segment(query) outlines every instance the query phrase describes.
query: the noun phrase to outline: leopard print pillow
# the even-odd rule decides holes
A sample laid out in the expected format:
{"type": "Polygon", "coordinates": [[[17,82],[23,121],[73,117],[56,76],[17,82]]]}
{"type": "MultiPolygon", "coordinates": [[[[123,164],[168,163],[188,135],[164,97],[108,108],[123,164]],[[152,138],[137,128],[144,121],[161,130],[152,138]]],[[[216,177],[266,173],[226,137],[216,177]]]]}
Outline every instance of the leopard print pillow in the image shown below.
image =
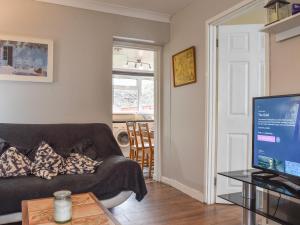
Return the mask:
{"type": "Polygon", "coordinates": [[[29,175],[31,173],[32,163],[27,157],[22,154],[14,147],[11,147],[8,149],[1,155],[0,160],[0,177],[6,178],[10,177],[25,176],[29,175]]]}
{"type": "Polygon", "coordinates": [[[71,153],[69,157],[65,160],[63,169],[60,172],[63,174],[91,174],[95,172],[97,165],[98,167],[101,163],[102,162],[95,161],[86,156],[76,153],[71,153]]]}
{"type": "Polygon", "coordinates": [[[44,178],[48,180],[50,180],[54,177],[58,175],[63,166],[63,157],[59,155],[53,150],[51,146],[49,146],[46,142],[42,142],[39,146],[36,152],[35,157],[32,168],[32,174],[33,174],[38,177],[44,178]]]}

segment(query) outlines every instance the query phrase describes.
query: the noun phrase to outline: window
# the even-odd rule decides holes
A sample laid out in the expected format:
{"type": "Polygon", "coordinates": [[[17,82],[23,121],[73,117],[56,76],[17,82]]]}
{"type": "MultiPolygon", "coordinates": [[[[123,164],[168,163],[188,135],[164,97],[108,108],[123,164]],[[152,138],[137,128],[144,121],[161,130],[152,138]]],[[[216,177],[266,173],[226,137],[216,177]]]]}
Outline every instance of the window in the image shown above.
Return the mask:
{"type": "Polygon", "coordinates": [[[142,112],[154,114],[154,82],[153,78],[151,79],[142,79],[141,81],[140,104],[140,111],[142,112]]]}
{"type": "Polygon", "coordinates": [[[3,49],[3,60],[8,60],[8,46],[4,46],[3,49]]]}
{"type": "Polygon", "coordinates": [[[113,114],[143,114],[154,115],[154,51],[134,48],[130,48],[118,46],[113,46],[113,51],[113,114]]]}
{"type": "Polygon", "coordinates": [[[154,114],[154,78],[147,76],[142,76],[132,75],[134,76],[126,75],[121,75],[113,74],[113,114],[154,114]]]}
{"type": "Polygon", "coordinates": [[[136,87],[137,85],[137,80],[135,79],[125,78],[115,77],[117,78],[113,78],[113,85],[116,86],[131,87],[136,87]]]}

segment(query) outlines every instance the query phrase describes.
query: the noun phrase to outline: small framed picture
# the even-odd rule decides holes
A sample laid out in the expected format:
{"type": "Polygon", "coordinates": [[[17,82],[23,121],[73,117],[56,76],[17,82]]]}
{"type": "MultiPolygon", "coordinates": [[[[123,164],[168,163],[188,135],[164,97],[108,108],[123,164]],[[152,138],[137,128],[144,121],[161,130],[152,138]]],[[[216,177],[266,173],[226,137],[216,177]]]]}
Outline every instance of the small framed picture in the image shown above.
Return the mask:
{"type": "Polygon", "coordinates": [[[195,47],[191,47],[176,54],[172,57],[173,65],[173,75],[174,87],[177,87],[193,83],[197,82],[196,81],[196,54],[195,47]]]}
{"type": "Polygon", "coordinates": [[[32,38],[16,36],[2,35],[0,33],[0,80],[13,81],[20,81],[43,82],[53,82],[53,40],[32,38]]]}

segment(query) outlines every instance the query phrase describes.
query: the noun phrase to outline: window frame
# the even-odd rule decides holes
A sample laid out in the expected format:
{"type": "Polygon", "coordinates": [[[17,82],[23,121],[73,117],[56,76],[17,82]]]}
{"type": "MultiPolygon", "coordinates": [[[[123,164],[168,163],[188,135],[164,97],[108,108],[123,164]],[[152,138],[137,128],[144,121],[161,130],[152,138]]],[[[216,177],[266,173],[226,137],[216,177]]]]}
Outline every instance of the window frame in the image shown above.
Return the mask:
{"type": "MultiPolygon", "coordinates": [[[[136,112],[114,112],[114,109],[112,109],[114,115],[128,114],[132,114],[134,115],[139,114],[143,115],[148,114],[154,115],[155,108],[152,113],[142,112],[141,107],[142,86],[142,81],[145,80],[149,80],[153,81],[153,85],[155,83],[154,76],[154,74],[147,73],[147,75],[143,73],[142,74],[134,72],[129,72],[125,74],[121,74],[120,75],[118,71],[113,71],[112,76],[113,80],[114,78],[125,79],[130,79],[138,81],[136,86],[130,86],[116,85],[112,84],[112,86],[113,96],[116,89],[121,90],[137,90],[138,94],[138,106],[137,104],[138,111],[136,112]]],[[[155,95],[155,87],[153,87],[153,95],[155,95]]],[[[112,98],[113,106],[115,101],[114,97],[112,98]]],[[[155,106],[155,100],[154,98],[153,105],[153,109],[155,106]]]]}

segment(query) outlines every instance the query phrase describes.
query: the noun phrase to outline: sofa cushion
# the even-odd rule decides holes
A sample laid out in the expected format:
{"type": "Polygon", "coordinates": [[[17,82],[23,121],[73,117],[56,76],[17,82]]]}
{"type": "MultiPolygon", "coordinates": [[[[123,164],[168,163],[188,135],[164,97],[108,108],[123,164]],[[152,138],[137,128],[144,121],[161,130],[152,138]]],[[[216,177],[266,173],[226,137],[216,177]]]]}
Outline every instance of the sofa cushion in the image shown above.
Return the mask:
{"type": "Polygon", "coordinates": [[[9,147],[9,146],[8,142],[1,138],[0,139],[0,157],[9,147]]]}
{"type": "Polygon", "coordinates": [[[62,169],[63,165],[63,157],[59,155],[54,151],[50,145],[45,142],[42,142],[39,146],[37,150],[35,155],[35,159],[32,166],[32,174],[33,174],[38,177],[44,178],[49,180],[58,175],[59,171],[62,169]]]}
{"type": "Polygon", "coordinates": [[[22,154],[14,147],[11,147],[8,149],[1,155],[0,160],[0,177],[4,177],[6,178],[10,177],[25,176],[29,175],[31,172],[32,163],[27,157],[22,154]]]}
{"type": "Polygon", "coordinates": [[[97,150],[94,143],[91,139],[83,139],[74,145],[71,149],[71,150],[72,153],[76,153],[87,156],[88,157],[91,159],[95,160],[97,157],[97,150]]]}
{"type": "Polygon", "coordinates": [[[102,163],[101,162],[95,161],[86,156],[76,153],[71,153],[69,157],[64,161],[64,165],[62,169],[61,174],[90,174],[94,173],[97,167],[98,166],[102,163]]]}

